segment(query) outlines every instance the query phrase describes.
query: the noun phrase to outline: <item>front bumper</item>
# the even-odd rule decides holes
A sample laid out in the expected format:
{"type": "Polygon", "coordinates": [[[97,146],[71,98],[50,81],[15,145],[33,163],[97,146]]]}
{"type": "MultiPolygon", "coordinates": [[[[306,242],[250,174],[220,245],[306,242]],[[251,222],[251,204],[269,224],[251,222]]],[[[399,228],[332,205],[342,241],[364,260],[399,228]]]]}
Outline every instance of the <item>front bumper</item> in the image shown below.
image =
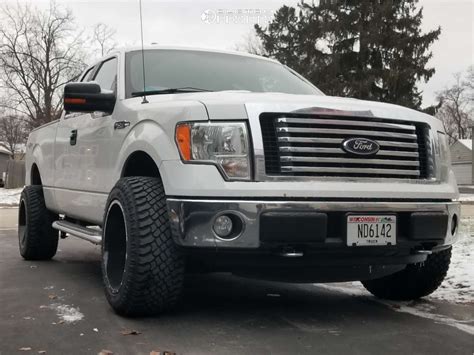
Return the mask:
{"type": "MultiPolygon", "coordinates": [[[[346,221],[345,217],[347,213],[359,213],[396,214],[398,223],[396,250],[429,250],[452,245],[457,240],[457,229],[454,220],[460,221],[460,203],[448,201],[440,202],[367,201],[326,201],[230,200],[194,199],[171,198],[167,200],[174,242],[180,246],[192,248],[211,248],[217,250],[238,250],[251,249],[266,250],[278,248],[296,247],[308,250],[335,250],[346,251],[354,249],[346,246],[346,221]],[[214,231],[213,226],[216,218],[224,214],[234,216],[243,223],[238,233],[227,239],[219,238],[214,231]]],[[[372,251],[377,248],[390,249],[385,247],[363,247],[372,251]]]]}

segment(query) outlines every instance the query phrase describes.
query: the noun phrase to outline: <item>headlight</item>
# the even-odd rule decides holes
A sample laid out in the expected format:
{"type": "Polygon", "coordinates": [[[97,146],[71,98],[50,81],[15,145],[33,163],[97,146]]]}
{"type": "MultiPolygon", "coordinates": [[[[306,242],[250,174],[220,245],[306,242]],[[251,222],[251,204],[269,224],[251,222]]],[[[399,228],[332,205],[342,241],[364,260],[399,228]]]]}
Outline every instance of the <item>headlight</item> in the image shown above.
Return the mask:
{"type": "Polygon", "coordinates": [[[245,122],[239,122],[197,123],[186,123],[178,124],[176,131],[176,141],[183,161],[190,163],[197,163],[212,164],[216,165],[223,174],[226,179],[233,180],[249,180],[251,176],[250,170],[249,147],[249,142],[247,128],[245,122]]]}
{"type": "Polygon", "coordinates": [[[448,143],[448,139],[445,133],[438,131],[435,137],[434,147],[435,159],[435,175],[436,179],[442,181],[446,180],[447,176],[448,176],[451,162],[449,145],[448,143]]]}
{"type": "Polygon", "coordinates": [[[438,132],[438,138],[440,154],[439,154],[441,159],[448,164],[450,164],[450,152],[447,135],[441,132],[438,132]]]}

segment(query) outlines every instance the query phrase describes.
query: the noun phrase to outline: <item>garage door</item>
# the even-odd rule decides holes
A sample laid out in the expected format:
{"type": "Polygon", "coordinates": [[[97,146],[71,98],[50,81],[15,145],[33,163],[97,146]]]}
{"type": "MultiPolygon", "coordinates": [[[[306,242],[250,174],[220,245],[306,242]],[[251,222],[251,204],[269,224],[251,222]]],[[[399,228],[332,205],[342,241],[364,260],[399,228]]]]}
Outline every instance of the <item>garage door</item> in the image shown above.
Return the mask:
{"type": "Polygon", "coordinates": [[[471,185],[472,183],[472,164],[470,163],[462,163],[458,164],[453,164],[453,170],[455,174],[457,181],[459,185],[467,185],[465,184],[471,185]]]}

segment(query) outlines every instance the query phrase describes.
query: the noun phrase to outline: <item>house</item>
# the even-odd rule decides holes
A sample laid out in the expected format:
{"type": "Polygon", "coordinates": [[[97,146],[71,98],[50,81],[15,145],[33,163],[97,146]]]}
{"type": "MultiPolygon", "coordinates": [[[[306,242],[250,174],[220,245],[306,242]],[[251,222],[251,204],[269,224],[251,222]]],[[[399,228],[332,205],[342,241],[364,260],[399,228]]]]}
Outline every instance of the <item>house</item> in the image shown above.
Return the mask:
{"type": "Polygon", "coordinates": [[[473,158],[472,153],[472,139],[461,139],[458,140],[450,146],[451,157],[453,170],[455,174],[457,181],[459,185],[473,185],[472,176],[472,162],[473,158]]]}
{"type": "Polygon", "coordinates": [[[5,146],[0,145],[0,187],[2,187],[4,183],[4,176],[6,172],[7,164],[11,154],[9,150],[4,147],[5,146]]]}

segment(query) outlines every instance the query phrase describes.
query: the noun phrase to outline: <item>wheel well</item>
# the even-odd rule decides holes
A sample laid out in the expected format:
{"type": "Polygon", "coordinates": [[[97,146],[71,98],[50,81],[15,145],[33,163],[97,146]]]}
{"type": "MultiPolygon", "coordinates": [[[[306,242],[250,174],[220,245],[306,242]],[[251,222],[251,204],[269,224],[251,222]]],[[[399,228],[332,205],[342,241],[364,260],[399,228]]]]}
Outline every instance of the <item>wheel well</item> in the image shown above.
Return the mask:
{"type": "Polygon", "coordinates": [[[36,164],[33,164],[32,168],[31,169],[31,185],[42,185],[42,182],[39,170],[36,164]]]}
{"type": "Polygon", "coordinates": [[[122,171],[122,177],[140,176],[149,177],[154,177],[159,178],[160,176],[158,168],[155,163],[153,159],[146,153],[142,151],[138,151],[131,154],[128,158],[126,162],[122,171]]]}

